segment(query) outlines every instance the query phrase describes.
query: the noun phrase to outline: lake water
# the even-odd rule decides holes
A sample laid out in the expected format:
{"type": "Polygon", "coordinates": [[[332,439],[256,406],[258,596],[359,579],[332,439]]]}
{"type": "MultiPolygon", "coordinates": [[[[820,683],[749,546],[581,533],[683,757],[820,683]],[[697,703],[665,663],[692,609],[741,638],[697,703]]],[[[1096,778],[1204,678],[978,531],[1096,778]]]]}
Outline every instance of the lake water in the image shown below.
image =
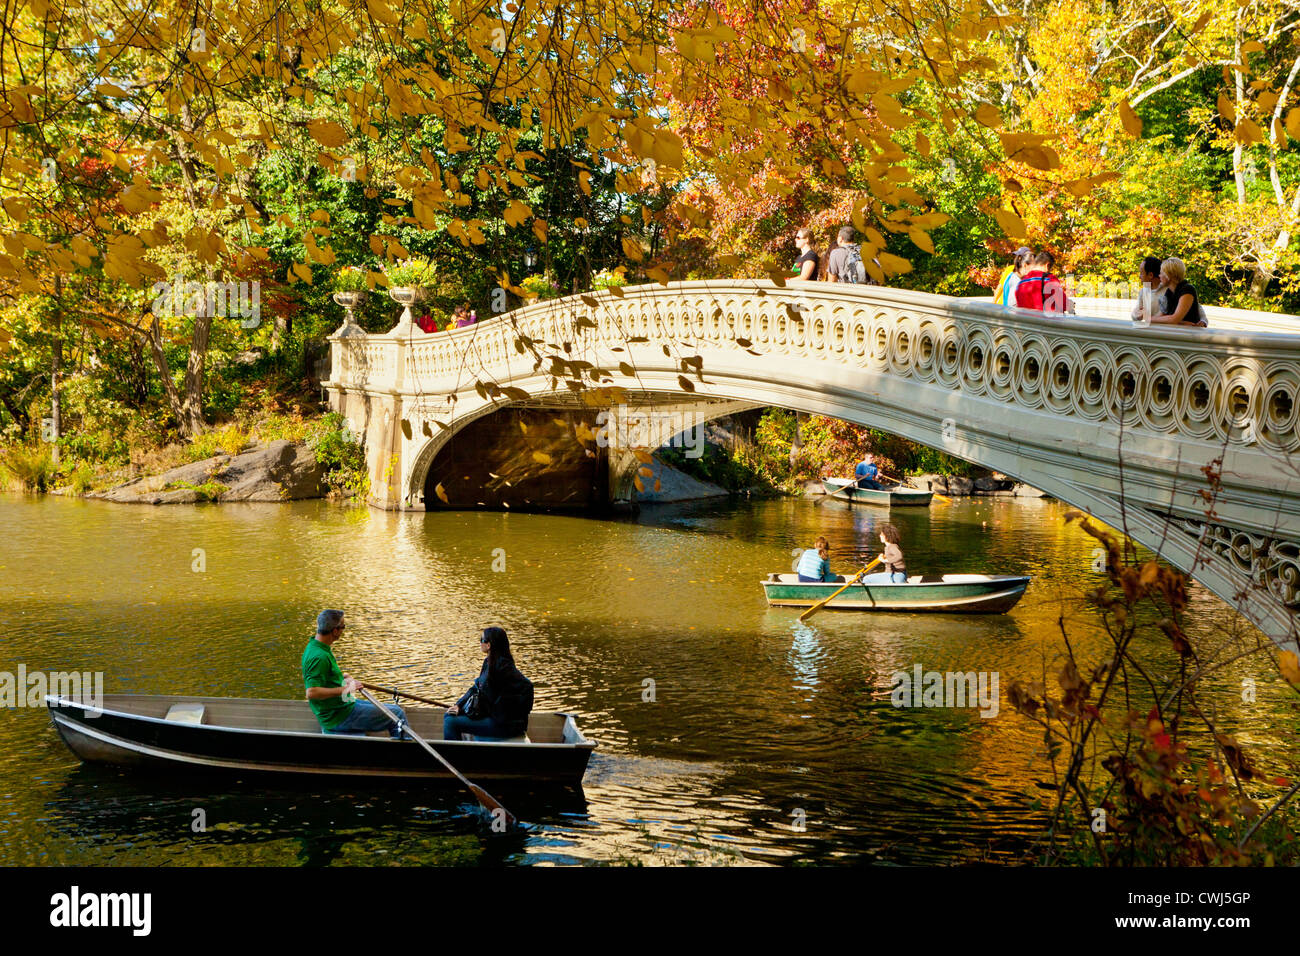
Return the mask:
{"type": "MultiPolygon", "coordinates": [[[[0,864],[186,864],[773,863],[943,863],[1019,859],[1041,827],[1042,732],[1006,705],[1004,688],[1015,678],[1035,679],[1060,658],[1062,627],[1083,655],[1101,653],[1106,637],[1080,597],[1100,581],[1091,568],[1094,541],[1063,520],[1064,505],[1035,499],[981,499],[892,511],[802,500],[705,502],[650,508],[626,521],[507,513],[387,513],[319,502],[158,508],[3,494],[0,504],[0,669],[102,671],[106,691],[302,699],[298,661],[322,606],[345,609],[349,628],[335,649],[346,671],[441,700],[459,695],[478,672],[478,630],[493,623],[507,628],[521,669],[536,683],[538,709],[570,711],[598,746],[581,790],[541,792],[497,784],[488,788],[526,823],[517,832],[494,836],[460,789],[386,785],[272,787],[235,778],[144,775],[79,763],[58,738],[44,709],[0,709],[0,864]],[[767,608],[759,582],[769,572],[790,570],[792,549],[827,534],[836,571],[854,571],[879,551],[875,528],[886,519],[900,524],[910,572],[1030,573],[1034,582],[1012,613],[993,616],[822,614],[801,625],[796,610],[767,608]],[[1001,711],[987,720],[971,709],[894,708],[892,673],[923,670],[998,672],[1003,692],[1001,711]]],[[[1254,658],[1218,673],[1206,686],[1225,729],[1240,734],[1277,773],[1297,744],[1294,712],[1272,671],[1254,658]],[[1259,680],[1259,703],[1248,708],[1239,700],[1242,677],[1259,680]]],[[[1193,585],[1192,633],[1205,637],[1234,626],[1232,613],[1207,591],[1193,585]]],[[[1154,669],[1175,666],[1166,646],[1147,648],[1154,669]]]]}

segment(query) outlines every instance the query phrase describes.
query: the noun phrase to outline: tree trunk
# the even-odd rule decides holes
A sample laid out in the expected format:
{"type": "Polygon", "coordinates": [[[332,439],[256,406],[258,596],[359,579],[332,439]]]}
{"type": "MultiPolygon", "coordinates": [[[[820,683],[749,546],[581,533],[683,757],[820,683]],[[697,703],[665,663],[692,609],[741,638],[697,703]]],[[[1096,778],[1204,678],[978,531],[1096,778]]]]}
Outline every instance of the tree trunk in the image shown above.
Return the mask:
{"type": "Polygon", "coordinates": [[[804,413],[800,412],[796,412],[795,417],[795,425],[789,458],[790,466],[794,467],[797,458],[803,446],[803,441],[801,431],[801,424],[805,417],[804,413]]]}
{"type": "Polygon", "coordinates": [[[52,347],[51,398],[51,410],[52,428],[50,437],[52,461],[56,466],[59,462],[59,447],[58,442],[61,435],[61,417],[60,384],[63,352],[61,333],[62,316],[61,295],[61,276],[55,275],[55,304],[54,325],[55,329],[52,347]]]}
{"type": "Polygon", "coordinates": [[[149,332],[149,342],[155,364],[158,369],[169,406],[183,436],[192,438],[203,429],[202,405],[203,368],[211,322],[211,317],[198,316],[195,320],[195,329],[191,344],[184,383],[184,393],[176,387],[163,348],[161,324],[155,315],[152,320],[149,332]]]}

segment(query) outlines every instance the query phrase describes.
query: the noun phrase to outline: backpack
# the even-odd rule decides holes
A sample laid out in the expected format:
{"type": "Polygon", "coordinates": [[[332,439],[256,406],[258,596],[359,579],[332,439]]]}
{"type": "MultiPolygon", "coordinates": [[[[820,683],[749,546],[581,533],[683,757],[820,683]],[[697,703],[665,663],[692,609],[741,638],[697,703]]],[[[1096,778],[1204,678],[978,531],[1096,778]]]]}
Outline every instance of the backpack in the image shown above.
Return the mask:
{"type": "Polygon", "coordinates": [[[860,255],[860,249],[857,243],[844,247],[846,254],[840,277],[842,281],[858,284],[866,282],[866,271],[860,255]]]}

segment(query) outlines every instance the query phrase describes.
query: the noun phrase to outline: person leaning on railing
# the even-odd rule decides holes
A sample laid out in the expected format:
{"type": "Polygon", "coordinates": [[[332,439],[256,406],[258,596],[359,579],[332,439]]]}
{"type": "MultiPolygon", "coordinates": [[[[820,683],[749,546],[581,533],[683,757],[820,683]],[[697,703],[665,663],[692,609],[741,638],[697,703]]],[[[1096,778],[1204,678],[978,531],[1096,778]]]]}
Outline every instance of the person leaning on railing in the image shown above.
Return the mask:
{"type": "Polygon", "coordinates": [[[1162,260],[1155,256],[1146,256],[1140,265],[1138,271],[1139,287],[1137,300],[1132,313],[1133,321],[1141,323],[1149,323],[1155,315],[1160,314],[1163,310],[1159,302],[1160,275],[1162,260]]]}
{"type": "Polygon", "coordinates": [[[1208,322],[1195,289],[1186,279],[1186,264],[1180,259],[1172,257],[1164,260],[1160,268],[1161,283],[1157,300],[1157,307],[1162,313],[1151,318],[1152,324],[1163,324],[1206,327],[1208,322]]]}

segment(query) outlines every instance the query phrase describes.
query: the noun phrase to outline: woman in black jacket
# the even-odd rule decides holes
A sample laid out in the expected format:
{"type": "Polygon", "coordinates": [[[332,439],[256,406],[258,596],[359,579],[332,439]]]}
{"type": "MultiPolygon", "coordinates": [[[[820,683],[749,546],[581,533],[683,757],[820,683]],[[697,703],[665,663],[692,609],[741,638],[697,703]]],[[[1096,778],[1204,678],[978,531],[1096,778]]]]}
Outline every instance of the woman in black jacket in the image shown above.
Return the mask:
{"type": "Polygon", "coordinates": [[[512,656],[506,632],[501,627],[488,627],[481,633],[480,648],[485,657],[480,674],[471,687],[455,704],[448,708],[444,720],[444,740],[460,740],[463,732],[478,738],[507,738],[525,734],[533,702],[533,686],[518,670],[512,656]]]}

